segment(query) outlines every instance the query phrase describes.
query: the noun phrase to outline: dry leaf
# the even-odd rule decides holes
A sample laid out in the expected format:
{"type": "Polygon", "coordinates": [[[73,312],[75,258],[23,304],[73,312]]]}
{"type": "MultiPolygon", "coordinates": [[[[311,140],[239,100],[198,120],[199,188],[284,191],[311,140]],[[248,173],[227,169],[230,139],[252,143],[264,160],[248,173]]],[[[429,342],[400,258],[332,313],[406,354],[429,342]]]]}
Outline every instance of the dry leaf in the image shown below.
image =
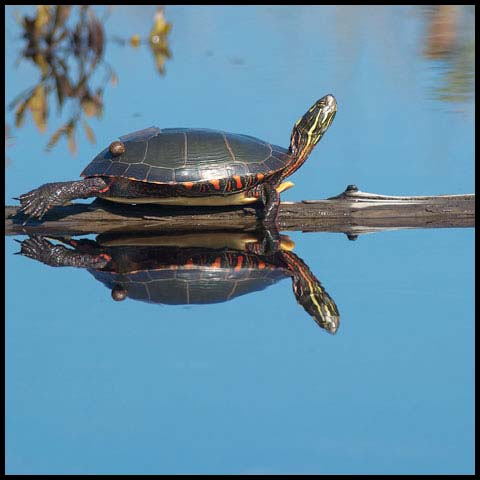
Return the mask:
{"type": "Polygon", "coordinates": [[[40,132],[43,133],[45,132],[47,125],[47,101],[45,91],[43,84],[39,84],[35,89],[32,96],[28,102],[28,106],[32,114],[33,119],[35,124],[40,132]]]}
{"type": "Polygon", "coordinates": [[[37,14],[34,20],[34,27],[36,35],[40,35],[45,26],[50,22],[51,16],[51,12],[50,5],[37,5],[37,14]]]}
{"type": "Polygon", "coordinates": [[[18,129],[19,128],[23,125],[24,117],[25,112],[28,105],[28,100],[25,101],[21,103],[20,103],[16,110],[15,115],[15,125],[18,129]]]}
{"type": "Polygon", "coordinates": [[[34,57],[34,63],[40,68],[42,75],[43,78],[47,77],[50,72],[50,68],[48,63],[45,58],[41,53],[37,53],[34,57]]]}
{"type": "Polygon", "coordinates": [[[140,35],[136,34],[134,34],[130,39],[130,44],[135,48],[139,47],[141,42],[141,40],[140,35]]]}
{"type": "Polygon", "coordinates": [[[52,34],[54,33],[56,29],[62,27],[68,18],[70,14],[71,9],[72,5],[57,5],[55,11],[55,19],[52,34]]]}
{"type": "Polygon", "coordinates": [[[67,127],[66,134],[67,134],[68,142],[68,146],[70,151],[72,155],[76,155],[77,151],[77,148],[75,138],[74,124],[70,123],[67,127]]]}
{"type": "Polygon", "coordinates": [[[96,140],[93,131],[89,125],[83,120],[82,123],[83,126],[87,137],[91,144],[95,144],[96,142],[96,140]]]}
{"type": "Polygon", "coordinates": [[[46,147],[47,151],[52,149],[58,142],[62,135],[65,134],[65,126],[61,126],[58,130],[57,129],[51,137],[46,147]]]}

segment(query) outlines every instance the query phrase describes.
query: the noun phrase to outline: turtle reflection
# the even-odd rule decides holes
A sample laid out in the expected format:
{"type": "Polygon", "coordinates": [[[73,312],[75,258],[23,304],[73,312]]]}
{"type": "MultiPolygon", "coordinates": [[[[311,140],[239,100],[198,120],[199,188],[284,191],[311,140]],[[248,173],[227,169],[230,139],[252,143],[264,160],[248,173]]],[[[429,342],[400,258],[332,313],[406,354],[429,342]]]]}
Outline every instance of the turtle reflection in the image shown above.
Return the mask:
{"type": "Polygon", "coordinates": [[[96,240],[57,238],[55,243],[42,236],[32,236],[21,242],[21,254],[37,260],[51,266],[71,266],[85,268],[97,279],[111,290],[113,299],[119,301],[126,298],[153,303],[178,305],[183,304],[204,304],[224,302],[248,293],[262,290],[287,277],[291,278],[294,295],[303,308],[312,316],[319,326],[331,333],[336,333],[339,323],[339,313],[334,302],[308,267],[292,250],[293,242],[286,236],[280,235],[274,243],[269,235],[245,233],[208,232],[204,233],[187,233],[172,235],[143,236],[100,234],[96,240]]]}

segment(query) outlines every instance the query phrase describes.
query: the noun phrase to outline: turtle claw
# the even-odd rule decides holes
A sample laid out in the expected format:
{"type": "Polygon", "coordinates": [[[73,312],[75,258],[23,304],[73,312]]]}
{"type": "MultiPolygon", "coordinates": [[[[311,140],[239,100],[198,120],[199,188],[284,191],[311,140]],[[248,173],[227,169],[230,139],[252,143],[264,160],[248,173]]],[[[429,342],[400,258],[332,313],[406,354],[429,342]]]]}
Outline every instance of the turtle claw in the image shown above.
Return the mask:
{"type": "Polygon", "coordinates": [[[93,178],[71,182],[60,182],[48,183],[41,186],[24,194],[19,197],[20,205],[19,212],[29,216],[25,223],[32,217],[40,219],[53,207],[65,205],[75,198],[87,198],[94,195],[108,187],[107,183],[98,176],[93,178]]]}
{"type": "Polygon", "coordinates": [[[35,217],[40,220],[49,209],[58,202],[55,201],[55,189],[52,189],[50,185],[47,184],[20,196],[18,199],[21,205],[19,211],[29,217],[23,222],[24,226],[31,218],[35,217]]]}
{"type": "Polygon", "coordinates": [[[70,266],[76,267],[100,269],[106,266],[112,259],[110,255],[102,252],[91,253],[68,249],[62,245],[55,244],[47,240],[44,236],[32,235],[21,242],[21,250],[17,253],[33,259],[53,267],[70,266]]]}
{"type": "Polygon", "coordinates": [[[18,241],[21,245],[21,250],[17,253],[30,258],[41,261],[47,254],[51,252],[53,245],[49,241],[45,240],[42,236],[32,235],[32,236],[22,241],[18,241]]]}

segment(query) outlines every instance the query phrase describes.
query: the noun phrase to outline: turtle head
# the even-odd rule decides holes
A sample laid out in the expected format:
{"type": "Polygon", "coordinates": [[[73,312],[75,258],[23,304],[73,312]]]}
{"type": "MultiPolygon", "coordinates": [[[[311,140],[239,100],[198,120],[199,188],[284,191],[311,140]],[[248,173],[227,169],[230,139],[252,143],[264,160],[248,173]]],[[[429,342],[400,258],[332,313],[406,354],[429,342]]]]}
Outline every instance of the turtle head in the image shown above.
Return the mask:
{"type": "Polygon", "coordinates": [[[293,162],[291,166],[287,168],[283,178],[291,174],[301,166],[316,145],[328,129],[332,122],[337,111],[337,103],[333,95],[329,94],[320,99],[298,120],[294,126],[291,137],[289,152],[292,157],[293,162]]]}
{"type": "Polygon", "coordinates": [[[323,97],[314,104],[296,123],[293,129],[290,146],[290,150],[293,155],[300,155],[303,150],[308,150],[309,153],[323,136],[331,124],[335,116],[337,109],[337,104],[334,96],[329,94],[323,97]]]}
{"type": "Polygon", "coordinates": [[[282,250],[282,254],[283,258],[286,263],[291,274],[293,291],[297,301],[321,328],[332,334],[336,333],[339,327],[340,317],[336,304],[306,264],[294,252],[282,250]]]}
{"type": "Polygon", "coordinates": [[[337,332],[340,321],[340,316],[336,304],[313,274],[308,270],[309,277],[305,278],[301,276],[292,276],[292,282],[293,290],[297,301],[314,320],[318,325],[329,333],[334,334],[337,332]]]}

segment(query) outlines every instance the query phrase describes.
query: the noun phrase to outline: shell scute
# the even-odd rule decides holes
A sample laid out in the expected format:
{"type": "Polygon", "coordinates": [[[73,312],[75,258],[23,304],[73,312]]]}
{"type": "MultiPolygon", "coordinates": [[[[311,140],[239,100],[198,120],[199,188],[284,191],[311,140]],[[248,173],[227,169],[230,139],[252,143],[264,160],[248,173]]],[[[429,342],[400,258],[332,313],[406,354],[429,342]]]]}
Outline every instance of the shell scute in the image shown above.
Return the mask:
{"type": "Polygon", "coordinates": [[[123,143],[132,141],[145,141],[161,133],[161,130],[157,127],[152,126],[148,128],[136,131],[119,137],[119,138],[123,143]]]}
{"type": "Polygon", "coordinates": [[[151,167],[145,164],[131,164],[124,173],[124,176],[135,179],[136,180],[143,180],[147,179],[147,176],[151,168],[151,167]]]}
{"type": "Polygon", "coordinates": [[[125,163],[119,162],[110,162],[110,166],[108,167],[104,173],[105,175],[112,176],[123,176],[128,168],[129,168],[129,165],[125,163]]]}
{"type": "Polygon", "coordinates": [[[82,176],[108,175],[124,177],[140,181],[156,183],[187,182],[199,182],[228,179],[236,175],[241,176],[263,174],[282,169],[289,162],[288,152],[284,149],[247,135],[231,134],[226,132],[206,129],[160,129],[155,126],[119,137],[125,146],[125,152],[117,156],[113,156],[107,147],[82,171],[82,176]]]}
{"type": "Polygon", "coordinates": [[[173,170],[169,168],[158,167],[152,166],[149,175],[150,181],[156,181],[164,183],[167,183],[175,181],[175,175],[173,170]]]}

